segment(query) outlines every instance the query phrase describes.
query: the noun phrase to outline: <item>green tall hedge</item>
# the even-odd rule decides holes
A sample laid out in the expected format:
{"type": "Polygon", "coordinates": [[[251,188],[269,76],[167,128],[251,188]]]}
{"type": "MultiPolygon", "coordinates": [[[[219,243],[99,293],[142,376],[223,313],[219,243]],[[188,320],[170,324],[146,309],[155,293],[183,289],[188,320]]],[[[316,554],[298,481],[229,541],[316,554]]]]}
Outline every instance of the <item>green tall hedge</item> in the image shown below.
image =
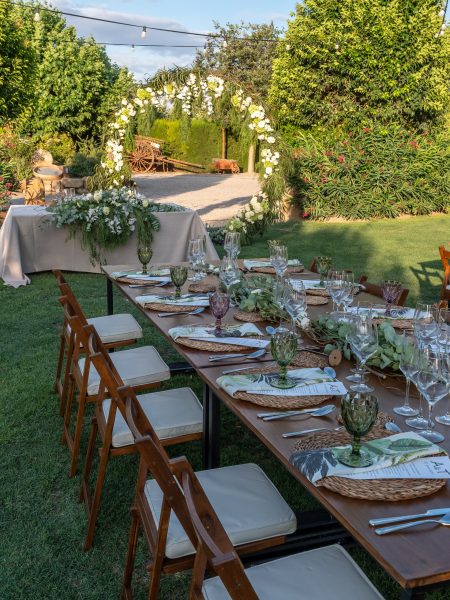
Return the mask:
{"type": "MultiPolygon", "coordinates": [[[[199,164],[209,168],[213,158],[221,157],[221,126],[215,123],[197,119],[193,119],[188,123],[182,120],[156,119],[150,129],[148,135],[165,140],[164,152],[173,158],[199,164]]],[[[229,133],[227,158],[236,159],[242,171],[246,170],[248,149],[246,143],[241,143],[238,137],[229,133]]]]}

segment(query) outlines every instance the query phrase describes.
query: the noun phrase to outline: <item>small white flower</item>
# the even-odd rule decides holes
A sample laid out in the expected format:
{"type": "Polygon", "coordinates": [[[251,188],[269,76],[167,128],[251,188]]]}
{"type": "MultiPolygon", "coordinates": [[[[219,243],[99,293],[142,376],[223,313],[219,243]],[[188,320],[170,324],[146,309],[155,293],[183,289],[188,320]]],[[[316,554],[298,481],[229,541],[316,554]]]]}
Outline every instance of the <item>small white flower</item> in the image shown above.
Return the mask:
{"type": "Polygon", "coordinates": [[[145,208],[147,208],[149,205],[149,201],[146,199],[145,198],[142,202],[142,206],[145,208]]]}
{"type": "Polygon", "coordinates": [[[270,144],[274,144],[276,140],[275,141],[275,137],[271,136],[270,135],[267,139],[267,142],[270,144]]]}
{"type": "Polygon", "coordinates": [[[103,208],[103,213],[105,216],[109,215],[110,211],[110,208],[106,206],[104,207],[103,208]]]}

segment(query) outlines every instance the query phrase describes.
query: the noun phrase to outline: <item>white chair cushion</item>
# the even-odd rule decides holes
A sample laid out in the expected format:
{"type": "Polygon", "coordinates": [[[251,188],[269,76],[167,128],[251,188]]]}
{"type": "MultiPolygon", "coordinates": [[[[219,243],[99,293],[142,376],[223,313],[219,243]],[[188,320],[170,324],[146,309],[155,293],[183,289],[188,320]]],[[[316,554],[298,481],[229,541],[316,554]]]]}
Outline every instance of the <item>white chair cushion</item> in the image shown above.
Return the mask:
{"type": "MultiPolygon", "coordinates": [[[[138,396],[138,400],[156,433],[160,439],[168,439],[201,432],[203,428],[202,406],[193,391],[187,387],[145,394],[138,396]]],[[[112,439],[112,446],[121,447],[130,445],[134,442],[132,434],[121,413],[117,410],[114,425],[112,439]]],[[[108,399],[103,402],[103,413],[106,421],[108,418],[111,401],[108,399]]]]}
{"type": "MultiPolygon", "coordinates": [[[[238,545],[292,533],[296,530],[296,517],[270,480],[256,464],[244,464],[197,472],[197,476],[203,487],[206,494],[234,545],[238,545]]],[[[194,549],[176,515],[172,511],[167,536],[166,555],[169,559],[194,554],[194,549]]],[[[163,493],[154,479],[146,481],[145,494],[156,523],[159,522],[163,493]]]]}
{"type": "MultiPolygon", "coordinates": [[[[125,385],[133,386],[137,386],[159,382],[166,380],[170,378],[170,371],[168,366],[163,360],[156,349],[152,346],[143,346],[139,347],[115,352],[110,355],[113,362],[125,385]]],[[[88,385],[87,391],[88,395],[94,395],[98,393],[100,381],[100,377],[92,363],[89,370],[88,385]]],[[[85,358],[78,360],[79,368],[83,373],[85,358]]]]}
{"type": "MultiPolygon", "coordinates": [[[[275,560],[246,569],[246,573],[260,600],[382,600],[383,598],[346,551],[338,545],[334,545],[312,550],[275,560]]],[[[230,596],[218,576],[205,581],[203,587],[203,593],[205,600],[230,600],[230,596]]]]}
{"type": "Polygon", "coordinates": [[[116,314],[105,316],[91,318],[87,319],[88,323],[94,326],[103,343],[111,343],[142,338],[143,334],[142,329],[134,317],[130,314],[116,314]]]}

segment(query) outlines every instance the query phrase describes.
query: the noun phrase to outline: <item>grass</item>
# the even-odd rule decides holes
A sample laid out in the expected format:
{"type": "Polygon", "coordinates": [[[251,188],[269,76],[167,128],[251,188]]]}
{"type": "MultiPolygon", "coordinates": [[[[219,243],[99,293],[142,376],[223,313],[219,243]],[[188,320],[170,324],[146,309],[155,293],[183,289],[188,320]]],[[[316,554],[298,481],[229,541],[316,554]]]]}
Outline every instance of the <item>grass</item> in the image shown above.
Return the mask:
{"type": "MultiPolygon", "coordinates": [[[[61,317],[54,278],[48,273],[32,276],[32,285],[15,290],[4,286],[0,291],[3,318],[0,363],[2,382],[0,393],[0,597],[6,600],[48,600],[73,599],[94,600],[119,597],[129,523],[128,513],[135,483],[136,457],[119,457],[109,463],[98,528],[93,550],[86,554],[82,548],[85,533],[86,519],[83,506],[78,503],[78,478],[68,479],[68,452],[60,443],[61,420],[57,413],[57,401],[52,389],[61,317]]],[[[289,245],[291,256],[300,256],[306,263],[318,253],[329,254],[337,265],[369,274],[371,280],[378,281],[385,277],[397,277],[411,288],[411,303],[419,297],[435,301],[439,293],[439,262],[437,258],[437,246],[448,238],[450,217],[423,218],[356,224],[282,224],[272,227],[265,238],[244,249],[243,254],[253,257],[266,255],[265,239],[278,237],[289,245]]],[[[300,510],[314,507],[314,502],[255,438],[228,411],[222,411],[222,465],[254,460],[264,468],[292,507],[300,510]]],[[[87,313],[92,316],[104,313],[106,302],[105,282],[100,275],[70,274],[68,278],[87,313]]],[[[356,550],[354,556],[387,599],[398,598],[399,588],[362,550],[356,550]]],[[[155,344],[167,361],[175,360],[177,354],[120,295],[115,295],[115,311],[133,311],[144,327],[146,344],[155,344]]],[[[186,598],[189,573],[163,579],[161,599],[174,600],[186,598]]],[[[146,597],[147,584],[145,568],[146,548],[141,543],[135,576],[135,597],[139,600],[146,597]]],[[[172,455],[186,454],[196,469],[200,467],[200,444],[196,443],[172,449],[172,455]]],[[[177,376],[172,379],[170,386],[190,385],[200,395],[200,383],[196,376],[177,376]]],[[[450,597],[443,592],[427,595],[427,600],[450,597]]]]}

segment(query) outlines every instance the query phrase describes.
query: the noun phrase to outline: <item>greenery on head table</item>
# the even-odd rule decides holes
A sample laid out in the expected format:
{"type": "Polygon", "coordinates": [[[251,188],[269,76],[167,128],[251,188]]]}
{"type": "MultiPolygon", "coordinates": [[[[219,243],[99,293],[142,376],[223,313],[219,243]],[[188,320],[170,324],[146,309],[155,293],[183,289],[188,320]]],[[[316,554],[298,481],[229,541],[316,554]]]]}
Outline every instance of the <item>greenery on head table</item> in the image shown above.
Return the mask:
{"type": "Polygon", "coordinates": [[[266,321],[275,321],[286,317],[286,314],[275,301],[274,292],[274,281],[272,276],[268,275],[249,275],[230,287],[230,293],[234,298],[241,310],[247,312],[258,312],[266,321]]]}

